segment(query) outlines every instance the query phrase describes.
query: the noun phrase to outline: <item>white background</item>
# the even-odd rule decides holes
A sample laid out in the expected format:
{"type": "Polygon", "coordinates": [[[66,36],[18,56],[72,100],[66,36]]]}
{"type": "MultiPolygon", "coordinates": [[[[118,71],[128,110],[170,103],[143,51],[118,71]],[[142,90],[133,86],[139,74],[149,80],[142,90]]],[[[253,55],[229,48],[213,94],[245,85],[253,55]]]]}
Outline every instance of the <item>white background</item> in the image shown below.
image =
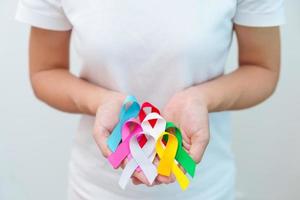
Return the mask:
{"type": "MultiPolygon", "coordinates": [[[[14,22],[14,17],[17,0],[0,0],[0,125],[0,200],[59,200],[66,199],[67,179],[67,166],[72,138],[76,128],[78,117],[56,111],[37,101],[33,96],[28,79],[27,60],[28,26],[14,22]]],[[[287,0],[286,5],[287,23],[282,29],[282,47],[283,56],[281,80],[277,90],[273,97],[263,104],[252,109],[233,113],[233,120],[234,134],[233,146],[236,157],[238,170],[237,183],[237,199],[246,200],[300,200],[300,88],[300,0],[287,0]]],[[[236,43],[234,42],[228,63],[229,68],[236,65],[236,43]]],[[[78,67],[78,62],[75,58],[73,65],[78,67]]]]}

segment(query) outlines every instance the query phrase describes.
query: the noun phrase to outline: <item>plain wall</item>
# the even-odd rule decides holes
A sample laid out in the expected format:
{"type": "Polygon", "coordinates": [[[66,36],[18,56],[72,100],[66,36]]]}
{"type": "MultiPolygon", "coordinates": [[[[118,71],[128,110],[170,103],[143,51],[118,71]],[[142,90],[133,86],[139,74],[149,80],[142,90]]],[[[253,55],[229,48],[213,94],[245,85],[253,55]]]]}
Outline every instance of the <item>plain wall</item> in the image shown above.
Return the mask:
{"type": "MultiPolygon", "coordinates": [[[[77,126],[78,116],[58,112],[46,106],[34,98],[29,82],[27,68],[27,58],[28,26],[14,21],[14,17],[17,0],[0,0],[0,9],[0,97],[0,200],[41,200],[66,199],[68,162],[72,138],[77,126]]],[[[245,111],[234,112],[232,121],[234,130],[233,137],[233,147],[236,157],[238,171],[237,180],[237,194],[239,200],[300,200],[300,155],[300,136],[299,132],[300,126],[300,65],[300,0],[287,0],[286,5],[287,23],[282,29],[282,49],[283,55],[281,79],[277,90],[273,97],[263,104],[245,111]]],[[[229,69],[236,65],[236,42],[234,42],[232,50],[228,60],[229,69]]],[[[76,59],[73,63],[77,71],[79,63],[76,59]]]]}

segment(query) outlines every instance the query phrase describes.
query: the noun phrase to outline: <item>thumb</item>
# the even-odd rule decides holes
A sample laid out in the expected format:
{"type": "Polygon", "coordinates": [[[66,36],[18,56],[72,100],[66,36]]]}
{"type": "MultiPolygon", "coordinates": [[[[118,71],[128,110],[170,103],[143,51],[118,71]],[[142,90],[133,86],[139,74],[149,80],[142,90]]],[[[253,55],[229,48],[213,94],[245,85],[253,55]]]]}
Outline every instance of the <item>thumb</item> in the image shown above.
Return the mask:
{"type": "Polygon", "coordinates": [[[110,133],[107,129],[102,126],[99,126],[95,127],[94,133],[93,135],[95,140],[97,144],[100,149],[101,152],[104,157],[108,157],[112,152],[110,150],[107,145],[107,140],[110,134],[110,133]]]}

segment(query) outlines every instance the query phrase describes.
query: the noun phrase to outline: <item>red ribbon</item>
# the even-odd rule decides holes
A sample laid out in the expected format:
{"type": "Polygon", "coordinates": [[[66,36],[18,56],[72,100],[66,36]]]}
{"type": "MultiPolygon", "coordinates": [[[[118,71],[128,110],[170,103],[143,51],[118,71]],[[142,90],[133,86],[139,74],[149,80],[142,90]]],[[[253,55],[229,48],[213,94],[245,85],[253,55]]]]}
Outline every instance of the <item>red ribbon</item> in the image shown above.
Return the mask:
{"type": "MultiPolygon", "coordinates": [[[[150,114],[148,113],[145,113],[147,112],[143,109],[149,108],[151,109],[150,113],[153,113],[153,112],[156,113],[160,114],[160,113],[159,109],[155,107],[155,106],[148,102],[144,102],[141,107],[140,109],[139,116],[138,114],[140,122],[142,122],[145,118],[147,114],[150,114]]],[[[144,136],[142,136],[139,141],[140,148],[141,146],[142,148],[147,141],[146,137],[144,136]]],[[[152,119],[154,120],[149,120],[150,125],[153,127],[155,126],[157,119],[152,119]]]]}

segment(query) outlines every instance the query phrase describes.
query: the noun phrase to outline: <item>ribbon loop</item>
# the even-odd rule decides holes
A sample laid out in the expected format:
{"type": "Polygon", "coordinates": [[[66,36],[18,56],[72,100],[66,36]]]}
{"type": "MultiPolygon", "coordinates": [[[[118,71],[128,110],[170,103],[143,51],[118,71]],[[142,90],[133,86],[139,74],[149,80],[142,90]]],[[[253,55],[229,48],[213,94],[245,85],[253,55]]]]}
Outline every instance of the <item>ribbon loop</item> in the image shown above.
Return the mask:
{"type": "MultiPolygon", "coordinates": [[[[149,114],[149,112],[147,113],[145,110],[145,109],[150,108],[150,113],[155,113],[159,114],[160,116],[160,112],[159,109],[155,107],[155,106],[148,102],[144,102],[141,107],[139,114],[139,118],[141,122],[145,119],[146,115],[149,114]]],[[[149,122],[152,127],[154,127],[156,123],[156,119],[152,119],[154,120],[150,120],[149,122]]]]}
{"type": "Polygon", "coordinates": [[[108,160],[110,163],[114,168],[118,168],[121,164],[123,160],[127,157],[129,158],[130,156],[129,142],[133,135],[135,135],[141,132],[142,130],[142,128],[137,120],[133,118],[132,118],[127,121],[124,124],[122,128],[122,143],[117,147],[116,151],[109,155],[108,160]]]}
{"type": "Polygon", "coordinates": [[[143,103],[141,108],[134,96],[127,96],[123,103],[119,116],[119,120],[108,139],[107,145],[113,153],[108,158],[109,162],[114,168],[118,168],[126,157],[128,158],[128,162],[122,173],[118,184],[124,189],[135,171],[143,171],[149,183],[152,184],[158,174],[165,176],[170,176],[172,172],[175,176],[182,190],[185,190],[189,184],[189,179],[179,167],[179,163],[187,173],[192,177],[194,177],[196,165],[195,161],[191,157],[182,146],[182,135],[180,129],[175,126],[172,122],[167,122],[160,114],[159,110],[154,106],[148,102],[143,103]],[[157,167],[152,163],[157,153],[160,160],[157,167]],[[150,112],[146,113],[146,108],[151,108],[150,112]],[[138,115],[140,121],[135,119],[138,115]]]}
{"type": "MultiPolygon", "coordinates": [[[[148,133],[157,141],[158,138],[161,133],[165,131],[166,124],[166,120],[157,113],[153,112],[154,113],[149,113],[144,119],[141,124],[142,127],[144,132],[148,133]],[[152,126],[150,122],[154,120],[156,120],[156,122],[154,126],[152,126]]],[[[153,161],[156,155],[156,154],[155,150],[151,156],[151,160],[153,161]]]]}
{"type": "Polygon", "coordinates": [[[166,125],[166,120],[161,116],[158,113],[152,112],[153,113],[149,113],[144,119],[141,124],[142,127],[144,132],[146,132],[153,136],[155,139],[156,141],[157,139],[161,133],[165,131],[166,125]],[[156,122],[154,126],[152,126],[150,122],[152,120],[156,120],[156,122]]]}
{"type": "MultiPolygon", "coordinates": [[[[145,118],[147,114],[152,113],[156,113],[160,114],[160,113],[159,109],[155,107],[155,106],[148,102],[144,102],[141,107],[139,114],[139,118],[141,123],[145,118]],[[145,109],[148,109],[146,108],[150,109],[150,111],[145,109]]],[[[154,127],[157,121],[157,119],[151,119],[153,120],[149,120],[150,125],[153,127],[154,127]]],[[[144,145],[142,144],[146,143],[146,138],[144,137],[142,137],[140,141],[140,145],[144,145]]]]}
{"type": "Polygon", "coordinates": [[[119,121],[115,128],[114,129],[108,139],[108,146],[112,152],[115,152],[121,140],[121,129],[123,126],[123,125],[128,119],[137,117],[138,113],[139,113],[140,107],[138,103],[136,98],[133,96],[127,96],[123,103],[122,107],[120,112],[119,121]]]}
{"type": "Polygon", "coordinates": [[[140,167],[151,185],[154,181],[157,175],[156,167],[155,166],[152,162],[151,158],[150,158],[155,148],[155,140],[150,134],[141,132],[141,133],[135,135],[131,138],[129,146],[130,146],[130,150],[132,155],[132,159],[128,162],[120,177],[119,184],[121,188],[125,189],[126,186],[132,175],[137,168],[138,167],[140,167]],[[138,142],[139,138],[139,137],[143,136],[144,135],[147,139],[147,143],[142,147],[141,148],[138,142]]]}
{"type": "Polygon", "coordinates": [[[177,163],[174,158],[175,158],[178,146],[178,142],[176,137],[168,132],[164,132],[160,134],[156,143],[156,151],[160,159],[160,161],[157,169],[158,173],[159,174],[165,176],[170,176],[171,171],[175,176],[182,190],[184,190],[188,187],[189,183],[189,180],[185,175],[180,169],[177,164],[177,163]],[[167,141],[165,141],[165,137],[167,141]],[[162,143],[166,142],[166,144],[162,143]]]}
{"type": "Polygon", "coordinates": [[[176,137],[178,141],[178,146],[176,156],[175,158],[178,162],[185,170],[191,177],[194,177],[196,165],[196,163],[191,157],[184,149],[182,146],[182,135],[180,129],[175,126],[174,123],[170,122],[167,122],[166,127],[166,132],[170,132],[168,133],[174,132],[174,134],[176,137]],[[173,129],[174,131],[171,130],[173,129]]]}
{"type": "Polygon", "coordinates": [[[173,162],[174,162],[175,156],[177,151],[178,143],[178,142],[175,136],[170,134],[166,132],[165,132],[160,135],[156,144],[156,149],[158,154],[160,158],[160,161],[157,168],[158,174],[166,176],[170,176],[173,162]],[[162,146],[165,144],[161,144],[163,141],[164,136],[169,136],[166,138],[168,138],[164,147],[162,146]]]}

